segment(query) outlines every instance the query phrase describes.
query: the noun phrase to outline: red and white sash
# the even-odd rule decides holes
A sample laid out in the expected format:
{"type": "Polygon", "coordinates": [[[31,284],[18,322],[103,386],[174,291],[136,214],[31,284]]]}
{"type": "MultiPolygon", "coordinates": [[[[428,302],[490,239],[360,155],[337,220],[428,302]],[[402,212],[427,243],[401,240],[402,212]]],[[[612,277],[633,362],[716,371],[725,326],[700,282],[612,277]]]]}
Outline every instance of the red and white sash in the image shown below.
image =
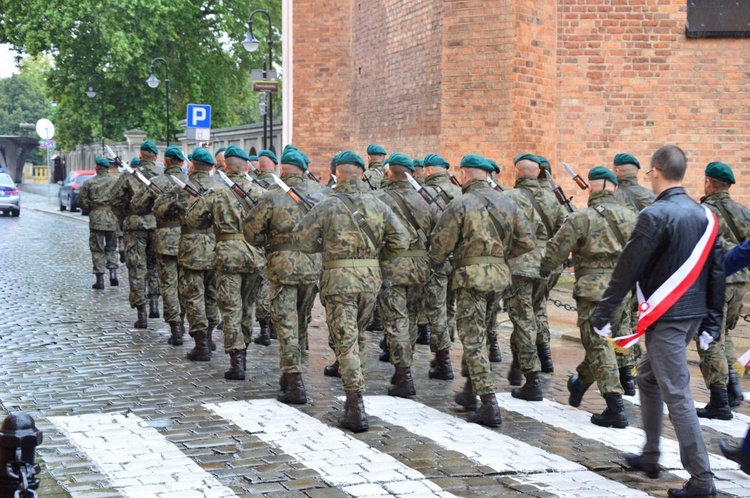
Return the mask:
{"type": "Polygon", "coordinates": [[[648,328],[664,315],[682,296],[693,284],[700,274],[711,251],[718,232],[718,221],[714,213],[703,205],[708,222],[706,230],[685,262],[660,286],[653,293],[646,301],[643,296],[640,285],[636,284],[637,295],[639,304],[639,315],[635,334],[612,339],[617,347],[628,348],[635,344],[648,328]]]}

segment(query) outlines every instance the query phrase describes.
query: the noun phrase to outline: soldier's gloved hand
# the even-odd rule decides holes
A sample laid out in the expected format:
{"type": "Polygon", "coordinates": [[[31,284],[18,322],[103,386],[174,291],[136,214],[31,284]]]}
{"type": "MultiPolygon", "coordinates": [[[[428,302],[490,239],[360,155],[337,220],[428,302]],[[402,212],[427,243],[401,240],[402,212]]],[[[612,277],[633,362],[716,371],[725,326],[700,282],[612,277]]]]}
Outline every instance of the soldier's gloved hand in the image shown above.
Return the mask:
{"type": "Polygon", "coordinates": [[[706,351],[711,343],[713,343],[715,339],[713,336],[706,331],[702,331],[698,339],[699,341],[699,346],[701,350],[706,351]]]}
{"type": "Polygon", "coordinates": [[[593,329],[597,334],[603,337],[610,337],[611,335],[611,325],[608,321],[602,328],[598,328],[594,325],[593,329]]]}
{"type": "Polygon", "coordinates": [[[539,271],[541,279],[542,278],[545,279],[549,277],[551,273],[550,270],[542,267],[541,266],[539,271]]]}

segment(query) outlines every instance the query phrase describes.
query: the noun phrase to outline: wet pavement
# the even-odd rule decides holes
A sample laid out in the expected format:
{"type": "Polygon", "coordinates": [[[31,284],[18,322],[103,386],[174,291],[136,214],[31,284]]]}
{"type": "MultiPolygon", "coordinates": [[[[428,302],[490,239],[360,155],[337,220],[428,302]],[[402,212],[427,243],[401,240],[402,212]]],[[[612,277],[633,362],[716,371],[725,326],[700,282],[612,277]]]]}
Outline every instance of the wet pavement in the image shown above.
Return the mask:
{"type": "MultiPolygon", "coordinates": [[[[24,186],[21,217],[0,217],[0,272],[3,292],[0,328],[0,407],[6,412],[22,409],[34,417],[45,438],[37,453],[43,467],[40,496],[234,496],[257,495],[306,497],[379,496],[665,496],[668,487],[680,487],[684,479],[677,462],[666,460],[669,471],[656,481],[624,469],[621,456],[624,446],[639,447],[639,407],[627,401],[626,408],[634,432],[599,428],[578,419],[604,409],[604,402],[592,387],[578,411],[567,407],[566,379],[584,355],[576,341],[575,313],[549,304],[555,374],[545,377],[546,402],[517,405],[508,397],[507,362],[494,366],[503,422],[496,430],[467,424],[452,399],[464,381],[459,377],[450,382],[427,379],[430,357],[428,346],[418,346],[413,372],[418,396],[405,405],[385,396],[393,367],[377,360],[379,335],[371,332],[367,352],[366,378],[370,431],[355,435],[334,428],[343,408],[340,379],[323,377],[322,368],[334,360],[328,345],[323,308],[316,302],[304,377],[309,404],[291,407],[274,403],[279,377],[277,343],[267,347],[252,344],[248,351],[248,377],[244,382],[224,380],[228,357],[217,353],[210,363],[192,363],[183,358],[190,346],[167,346],[168,326],[160,319],[150,319],[148,330],[132,329],[136,313],[128,307],[126,269],[120,269],[120,286],[93,291],[86,216],[58,211],[54,188],[24,186]]],[[[729,426],[703,427],[710,453],[719,455],[718,440],[735,440],[746,431],[750,410],[745,402],[729,426]]],[[[750,496],[750,478],[717,460],[726,496],[750,496]]],[[[691,365],[694,398],[705,404],[709,397],[695,363],[691,365]]],[[[750,347],[750,328],[744,320],[734,333],[741,352],[750,347]]],[[[504,326],[501,344],[504,359],[509,357],[507,316],[501,315],[504,326]]],[[[451,354],[455,370],[460,363],[461,346],[456,343],[451,354]]],[[[565,303],[573,303],[564,288],[553,295],[565,303]]],[[[670,424],[666,421],[664,438],[676,440],[670,424]]]]}

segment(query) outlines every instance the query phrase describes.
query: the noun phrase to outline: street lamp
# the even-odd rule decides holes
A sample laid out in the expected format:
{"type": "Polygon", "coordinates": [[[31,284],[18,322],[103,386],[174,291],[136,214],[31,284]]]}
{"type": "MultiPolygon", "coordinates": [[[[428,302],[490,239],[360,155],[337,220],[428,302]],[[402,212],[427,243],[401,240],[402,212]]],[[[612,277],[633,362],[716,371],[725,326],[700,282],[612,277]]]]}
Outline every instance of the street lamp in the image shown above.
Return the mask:
{"type": "Polygon", "coordinates": [[[167,146],[170,146],[170,135],[169,112],[169,86],[168,63],[164,58],[158,57],[152,60],[150,67],[151,71],[151,75],[146,81],[149,87],[154,89],[158,87],[161,81],[155,76],[155,62],[160,61],[165,65],[165,73],[166,95],[165,99],[166,109],[166,138],[167,146]]]}
{"type": "Polygon", "coordinates": [[[104,130],[105,120],[105,109],[104,104],[105,100],[104,83],[104,78],[102,74],[95,74],[90,77],[86,94],[88,97],[92,99],[96,97],[97,93],[93,87],[92,81],[94,77],[100,78],[101,82],[101,132],[102,154],[104,154],[105,148],[105,134],[104,130]]]}
{"type": "MultiPolygon", "coordinates": [[[[266,16],[268,23],[268,37],[267,41],[268,49],[268,70],[270,71],[273,66],[273,56],[272,51],[274,42],[272,36],[273,32],[271,19],[269,11],[265,9],[257,9],[252,12],[248,23],[249,29],[245,39],[242,43],[243,47],[249,52],[255,52],[259,47],[260,43],[255,37],[253,33],[253,17],[260,13],[266,16]]],[[[268,97],[268,121],[270,121],[269,131],[271,146],[273,142],[273,93],[269,92],[268,97]]],[[[264,139],[263,148],[268,148],[266,141],[266,115],[263,113],[264,127],[264,139]]],[[[266,66],[264,63],[263,78],[266,79],[266,66]]]]}

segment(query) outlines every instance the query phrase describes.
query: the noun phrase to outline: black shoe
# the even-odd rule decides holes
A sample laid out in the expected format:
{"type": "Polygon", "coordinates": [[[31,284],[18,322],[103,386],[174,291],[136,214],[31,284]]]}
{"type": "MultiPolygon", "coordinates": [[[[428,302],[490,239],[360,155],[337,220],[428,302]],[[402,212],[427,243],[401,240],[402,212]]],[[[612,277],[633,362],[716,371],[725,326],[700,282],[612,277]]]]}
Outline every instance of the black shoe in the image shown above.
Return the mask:
{"type": "Polygon", "coordinates": [[[591,384],[587,384],[580,382],[578,374],[574,374],[569,377],[567,384],[568,391],[570,392],[569,401],[570,406],[576,407],[576,408],[580,406],[583,396],[591,384]]]}
{"type": "Polygon", "coordinates": [[[324,367],[324,376],[335,377],[341,377],[338,360],[336,360],[333,364],[328,366],[324,367]]]}
{"type": "Polygon", "coordinates": [[[149,297],[149,318],[158,318],[160,317],[158,305],[158,295],[149,297]]]}
{"type": "Polygon", "coordinates": [[[119,251],[119,262],[121,263],[125,263],[125,252],[123,251],[119,251]]]}
{"type": "Polygon", "coordinates": [[[183,334],[182,330],[180,326],[180,322],[169,322],[170,330],[171,335],[167,342],[169,344],[175,346],[183,345],[183,334]]]}
{"type": "Polygon", "coordinates": [[[471,381],[468,377],[462,390],[454,396],[454,401],[459,405],[465,408],[469,412],[476,412],[478,404],[476,395],[473,394],[471,385],[471,381]]]}
{"type": "Polygon", "coordinates": [[[430,345],[431,329],[429,324],[424,324],[422,325],[418,325],[418,335],[416,341],[417,344],[424,345],[430,345]]]}
{"type": "Polygon", "coordinates": [[[379,356],[379,361],[384,362],[390,362],[390,354],[388,342],[386,337],[384,336],[379,343],[382,350],[379,356]]]}
{"type": "Polygon", "coordinates": [[[112,267],[109,271],[110,275],[109,274],[110,285],[113,286],[119,286],[119,282],[117,276],[117,270],[113,268],[112,267]]]}
{"type": "Polygon", "coordinates": [[[514,359],[512,362],[510,369],[508,373],[507,378],[511,386],[516,386],[520,387],[522,384],[524,378],[522,373],[520,369],[519,363],[514,359]]]}
{"type": "Polygon", "coordinates": [[[92,286],[92,289],[98,290],[102,290],[104,289],[104,285],[103,274],[95,274],[95,278],[96,278],[95,282],[92,286]]]}
{"type": "Polygon", "coordinates": [[[374,313],[373,318],[370,324],[366,328],[367,331],[379,331],[379,332],[384,330],[383,324],[377,309],[376,309],[374,313]]]}
{"type": "Polygon", "coordinates": [[[437,351],[435,357],[431,363],[428,373],[428,377],[431,379],[450,380],[454,379],[454,375],[452,371],[452,366],[450,358],[450,349],[444,349],[446,350],[437,351]]]}
{"type": "Polygon", "coordinates": [[[681,489],[676,489],[672,488],[668,490],[668,497],[675,498],[716,498],[716,490],[715,486],[700,488],[694,487],[689,479],[681,489]]]}
{"type": "Polygon", "coordinates": [[[406,398],[417,395],[413,382],[413,378],[409,367],[396,367],[395,375],[391,382],[392,386],[388,388],[387,393],[391,396],[406,398]]]}
{"type": "Polygon", "coordinates": [[[628,467],[645,473],[648,478],[653,479],[659,478],[660,474],[660,469],[658,464],[653,464],[645,463],[641,455],[630,453],[624,453],[625,460],[628,467]]]}
{"type": "Polygon", "coordinates": [[[466,418],[467,422],[480,424],[491,427],[495,427],[500,426],[502,422],[498,404],[494,394],[486,394],[481,396],[482,403],[478,410],[469,412],[466,418]]]}
{"type": "Polygon", "coordinates": [[[526,374],[526,382],[521,388],[513,388],[511,392],[512,397],[528,401],[543,401],[543,394],[541,386],[541,382],[538,376],[538,373],[534,373],[526,374]]]}
{"type": "Polygon", "coordinates": [[[710,387],[710,402],[703,408],[698,408],[696,411],[698,417],[703,418],[725,420],[731,420],[733,416],[729,403],[727,387],[710,387]]]}
{"type": "Polygon", "coordinates": [[[244,364],[242,358],[242,350],[236,349],[230,351],[229,355],[230,361],[230,367],[224,374],[224,378],[228,380],[245,380],[245,373],[244,364]]]}
{"type": "Polygon", "coordinates": [[[750,456],[745,455],[741,450],[741,448],[734,448],[724,441],[720,441],[719,443],[721,451],[724,457],[737,463],[740,465],[740,469],[745,473],[750,475],[750,456]]]}
{"type": "Polygon", "coordinates": [[[554,373],[554,368],[551,356],[550,344],[537,344],[537,351],[538,355],[541,365],[541,371],[545,373],[554,373]]]}
{"type": "Polygon", "coordinates": [[[134,328],[143,329],[147,329],[147,315],[146,308],[145,304],[143,305],[137,306],[137,320],[134,324],[134,328]]]}
{"type": "Polygon", "coordinates": [[[625,366],[619,368],[619,373],[620,383],[624,391],[624,394],[628,396],[634,396],[636,393],[635,380],[632,374],[633,368],[632,366],[625,366]]]}
{"type": "Polygon", "coordinates": [[[284,379],[280,391],[277,395],[277,400],[284,403],[291,404],[307,404],[307,399],[304,384],[300,373],[294,373],[290,374],[283,374],[284,379]]]}
{"type": "Polygon", "coordinates": [[[500,363],[502,360],[500,348],[498,342],[496,338],[489,343],[489,361],[492,363],[500,363]]]}
{"type": "Polygon", "coordinates": [[[369,426],[366,415],[363,402],[362,393],[358,392],[346,392],[345,411],[344,415],[338,419],[338,427],[350,430],[355,433],[363,432],[368,430],[369,426]]]}
{"type": "Polygon", "coordinates": [[[744,399],[744,397],[739,381],[739,377],[737,372],[732,368],[729,369],[728,383],[727,387],[729,404],[731,408],[735,408],[739,407],[744,399]]]}
{"type": "Polygon", "coordinates": [[[271,342],[270,333],[270,319],[265,319],[263,320],[259,320],[260,330],[260,334],[254,339],[254,343],[265,346],[269,346],[271,342]]]}
{"type": "Polygon", "coordinates": [[[602,414],[593,414],[590,421],[595,425],[603,427],[625,428],[628,427],[628,422],[627,417],[624,411],[622,396],[618,394],[606,394],[604,395],[607,407],[602,414]]]}

